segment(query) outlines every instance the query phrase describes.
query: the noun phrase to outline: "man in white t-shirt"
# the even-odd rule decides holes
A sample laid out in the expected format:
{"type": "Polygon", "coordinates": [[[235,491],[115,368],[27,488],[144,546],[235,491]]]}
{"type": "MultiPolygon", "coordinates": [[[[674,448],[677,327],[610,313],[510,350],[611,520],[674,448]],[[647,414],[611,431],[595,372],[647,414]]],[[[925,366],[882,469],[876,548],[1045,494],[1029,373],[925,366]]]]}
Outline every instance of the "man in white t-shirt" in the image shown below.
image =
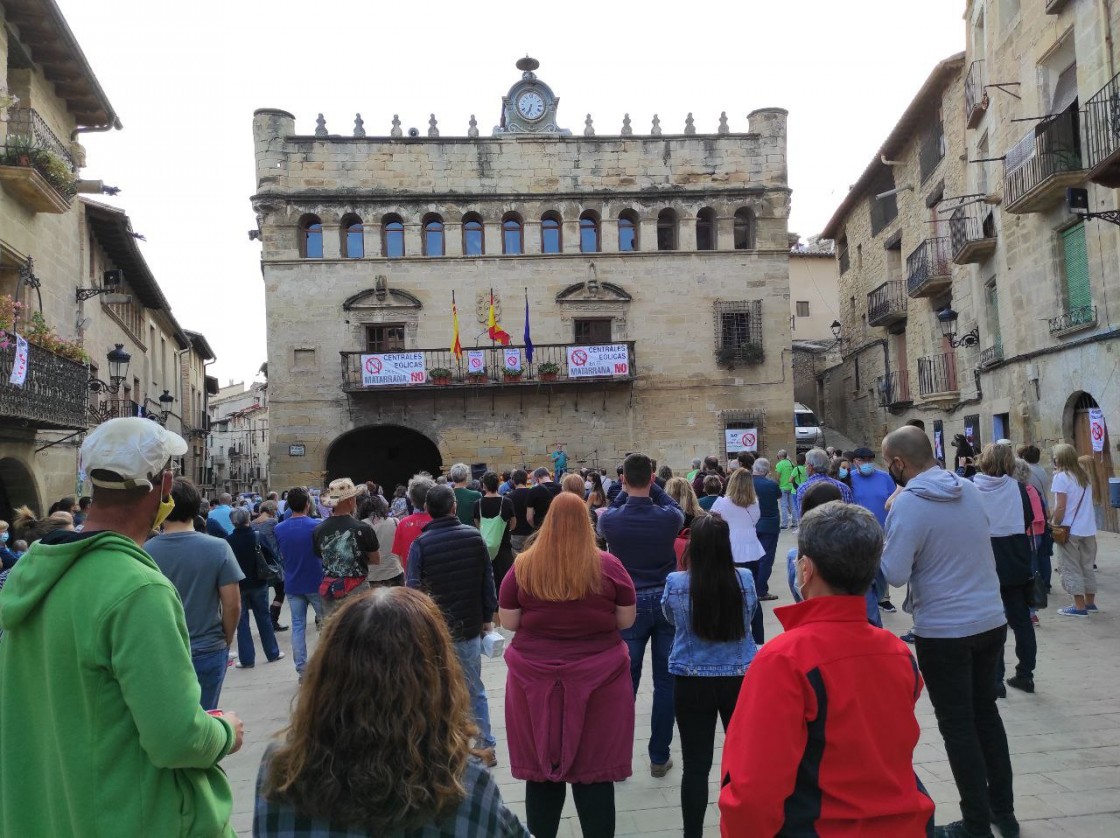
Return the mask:
{"type": "Polygon", "coordinates": [[[1055,469],[1051,484],[1054,500],[1052,506],[1052,526],[1069,527],[1069,536],[1066,544],[1055,543],[1063,589],[1074,598],[1074,605],[1057,610],[1059,615],[1074,617],[1087,617],[1098,610],[1095,603],[1096,583],[1094,566],[1097,549],[1095,512],[1090,477],[1078,462],[1076,448],[1063,442],[1053,447],[1053,456],[1055,469]]]}

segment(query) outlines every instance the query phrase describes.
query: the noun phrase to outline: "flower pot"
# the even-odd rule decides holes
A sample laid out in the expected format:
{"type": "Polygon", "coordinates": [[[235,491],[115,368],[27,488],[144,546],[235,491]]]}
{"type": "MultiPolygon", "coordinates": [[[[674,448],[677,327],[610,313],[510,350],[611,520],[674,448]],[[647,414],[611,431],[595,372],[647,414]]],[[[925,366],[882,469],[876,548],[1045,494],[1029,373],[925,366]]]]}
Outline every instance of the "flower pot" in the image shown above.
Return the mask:
{"type": "Polygon", "coordinates": [[[550,382],[558,380],[558,373],[554,372],[543,372],[539,375],[541,382],[550,382]]]}
{"type": "Polygon", "coordinates": [[[486,382],[486,376],[482,375],[472,375],[467,377],[470,384],[482,384],[486,382]]]}
{"type": "Polygon", "coordinates": [[[439,386],[445,386],[450,385],[452,380],[450,376],[445,377],[441,376],[442,377],[433,377],[431,380],[434,385],[439,386]]]}
{"type": "Polygon", "coordinates": [[[523,379],[521,374],[513,375],[507,374],[503,376],[505,382],[509,383],[512,382],[514,383],[519,382],[523,379]]]}

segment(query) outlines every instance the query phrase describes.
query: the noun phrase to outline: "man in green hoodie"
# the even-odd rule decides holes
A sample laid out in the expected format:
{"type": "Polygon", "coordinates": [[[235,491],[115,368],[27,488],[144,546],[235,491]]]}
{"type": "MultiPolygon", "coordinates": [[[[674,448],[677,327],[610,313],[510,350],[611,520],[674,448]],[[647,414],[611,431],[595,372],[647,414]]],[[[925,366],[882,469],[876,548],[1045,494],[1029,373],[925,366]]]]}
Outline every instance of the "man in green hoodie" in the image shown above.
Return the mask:
{"type": "Polygon", "coordinates": [[[10,574],[0,596],[0,778],[0,835],[137,836],[233,836],[229,821],[232,807],[231,787],[217,762],[241,746],[243,725],[233,712],[213,717],[200,707],[200,688],[193,669],[184,611],[175,589],[140,546],[171,510],[171,459],[186,452],[186,441],[146,418],[121,418],[105,422],[87,436],[81,450],[81,467],[95,488],[83,532],[59,531],[34,544],[10,574]]]}

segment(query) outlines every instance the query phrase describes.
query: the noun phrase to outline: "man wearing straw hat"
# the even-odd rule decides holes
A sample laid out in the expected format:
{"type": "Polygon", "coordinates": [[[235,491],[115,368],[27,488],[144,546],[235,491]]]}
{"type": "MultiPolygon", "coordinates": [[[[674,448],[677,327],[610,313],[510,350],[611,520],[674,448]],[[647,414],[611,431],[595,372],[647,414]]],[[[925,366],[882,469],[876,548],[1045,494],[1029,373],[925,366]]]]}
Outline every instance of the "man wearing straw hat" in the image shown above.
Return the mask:
{"type": "Polygon", "coordinates": [[[327,617],[340,608],[349,597],[368,590],[367,577],[369,564],[380,564],[379,543],[372,526],[355,517],[357,498],[368,491],[364,484],[356,486],[350,478],[340,478],[331,482],[321,501],[333,514],[314,529],[312,536],[315,554],[323,561],[323,579],[319,591],[324,611],[327,617]]]}

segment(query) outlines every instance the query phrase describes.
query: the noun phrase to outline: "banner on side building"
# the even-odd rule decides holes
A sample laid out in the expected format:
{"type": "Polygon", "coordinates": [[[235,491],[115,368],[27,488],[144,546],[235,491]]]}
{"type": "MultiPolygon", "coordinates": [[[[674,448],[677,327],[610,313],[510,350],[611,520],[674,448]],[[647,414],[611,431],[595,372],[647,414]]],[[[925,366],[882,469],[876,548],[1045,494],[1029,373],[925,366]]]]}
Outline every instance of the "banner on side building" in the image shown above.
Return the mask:
{"type": "Polygon", "coordinates": [[[421,384],[427,381],[423,352],[410,352],[412,353],[364,354],[360,356],[362,371],[362,386],[375,386],[421,384]]]}
{"type": "Polygon", "coordinates": [[[1103,412],[1100,408],[1093,408],[1089,410],[1089,420],[1092,449],[1094,453],[1101,453],[1104,449],[1104,444],[1106,433],[1106,427],[1103,412]]]}
{"type": "Polygon", "coordinates": [[[27,340],[23,337],[17,334],[16,336],[15,353],[12,370],[9,381],[10,384],[20,387],[24,385],[27,375],[29,360],[29,348],[27,340]]]}
{"type": "Polygon", "coordinates": [[[567,347],[568,378],[612,376],[626,376],[630,375],[628,346],[625,344],[613,345],[567,347]]]}

